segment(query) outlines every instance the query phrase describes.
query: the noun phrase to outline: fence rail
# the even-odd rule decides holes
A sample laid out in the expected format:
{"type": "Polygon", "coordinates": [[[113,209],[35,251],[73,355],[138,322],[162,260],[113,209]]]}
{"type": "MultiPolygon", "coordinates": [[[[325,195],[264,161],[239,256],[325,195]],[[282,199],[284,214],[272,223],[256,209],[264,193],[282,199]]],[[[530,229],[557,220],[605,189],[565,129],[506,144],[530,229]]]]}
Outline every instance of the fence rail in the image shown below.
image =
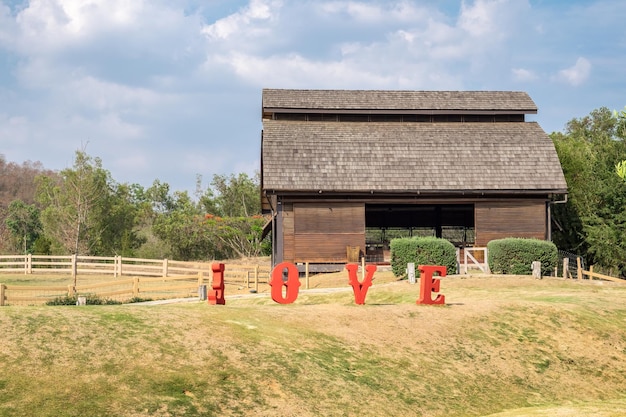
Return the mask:
{"type": "MultiPolygon", "coordinates": [[[[212,282],[211,262],[193,262],[117,257],[100,257],[84,256],[0,255],[0,274],[5,276],[14,274],[37,275],[49,275],[64,274],[69,277],[66,285],[11,285],[0,283],[0,306],[27,304],[44,304],[48,301],[59,297],[89,294],[121,301],[126,301],[135,297],[161,299],[198,296],[199,286],[212,282]],[[77,285],[75,279],[79,274],[83,283],[77,285]],[[113,280],[106,280],[107,275],[111,276],[113,280]],[[121,277],[131,277],[126,280],[121,277]]],[[[259,283],[268,283],[270,274],[270,265],[227,264],[224,276],[225,284],[258,288],[259,283]]],[[[38,284],[44,284],[48,278],[55,281],[59,279],[43,276],[38,284]]]]}

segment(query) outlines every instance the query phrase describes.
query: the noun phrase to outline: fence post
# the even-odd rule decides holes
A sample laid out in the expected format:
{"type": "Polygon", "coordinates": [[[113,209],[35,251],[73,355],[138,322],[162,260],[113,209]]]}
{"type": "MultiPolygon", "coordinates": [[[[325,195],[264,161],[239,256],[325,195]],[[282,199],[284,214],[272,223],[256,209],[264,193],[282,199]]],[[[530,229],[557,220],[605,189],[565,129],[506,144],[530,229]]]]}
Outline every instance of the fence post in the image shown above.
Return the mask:
{"type": "Polygon", "coordinates": [[[138,277],[134,277],[133,280],[133,295],[134,297],[138,297],[139,291],[139,279],[138,277]]]}
{"type": "Polygon", "coordinates": [[[309,262],[306,262],[305,265],[305,288],[308,289],[309,289],[309,262]]]}
{"type": "Polygon", "coordinates": [[[581,264],[580,257],[577,257],[577,279],[580,280],[582,279],[582,269],[581,264]]]}
{"type": "Polygon", "coordinates": [[[255,292],[259,293],[258,292],[258,287],[259,269],[259,265],[255,265],[254,276],[255,288],[255,292]]]}
{"type": "Polygon", "coordinates": [[[589,276],[588,274],[589,280],[593,280],[593,265],[590,265],[589,268],[589,276]]]}
{"type": "Polygon", "coordinates": [[[168,275],[168,259],[164,259],[163,262],[163,266],[162,275],[163,277],[167,277],[168,275]]]}
{"type": "Polygon", "coordinates": [[[32,254],[28,254],[27,256],[26,263],[25,274],[32,274],[32,254]]]}
{"type": "Polygon", "coordinates": [[[569,258],[565,257],[563,259],[563,278],[566,279],[568,278],[569,262],[569,258]]]}
{"type": "Polygon", "coordinates": [[[482,260],[485,262],[485,271],[489,274],[491,274],[491,270],[489,267],[489,248],[488,250],[486,246],[485,249],[485,259],[482,260]]]}
{"type": "Polygon", "coordinates": [[[68,284],[68,297],[72,297],[75,293],[75,287],[70,284],[69,286],[68,284]]]}
{"type": "Polygon", "coordinates": [[[203,284],[203,275],[202,271],[198,271],[198,284],[199,286],[203,284]]]}
{"type": "Polygon", "coordinates": [[[6,287],[4,284],[0,284],[0,306],[4,306],[5,298],[5,291],[6,287]]]}
{"type": "Polygon", "coordinates": [[[77,255],[75,254],[74,253],[71,257],[71,264],[72,278],[74,278],[75,279],[77,275],[77,255]]]}

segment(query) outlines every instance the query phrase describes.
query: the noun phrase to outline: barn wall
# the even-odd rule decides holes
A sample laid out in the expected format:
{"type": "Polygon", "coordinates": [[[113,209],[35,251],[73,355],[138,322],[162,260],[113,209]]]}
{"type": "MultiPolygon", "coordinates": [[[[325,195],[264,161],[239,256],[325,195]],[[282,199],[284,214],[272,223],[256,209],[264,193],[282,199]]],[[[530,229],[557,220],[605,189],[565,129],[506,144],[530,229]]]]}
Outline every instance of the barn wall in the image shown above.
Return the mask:
{"type": "Polygon", "coordinates": [[[284,208],[284,260],[294,262],[333,262],[342,263],[347,262],[347,246],[358,246],[362,252],[365,247],[365,203],[321,203],[293,203],[293,212],[289,212],[284,208]]]}
{"type": "Polygon", "coordinates": [[[282,248],[283,250],[281,262],[283,261],[288,262],[294,262],[294,219],[293,204],[289,203],[284,203],[282,206],[282,240],[283,244],[282,248]]]}
{"type": "Polygon", "coordinates": [[[547,239],[547,216],[545,200],[530,200],[524,201],[512,200],[507,202],[476,202],[475,207],[475,245],[479,247],[486,246],[489,241],[496,239],[511,237],[547,239]]]}

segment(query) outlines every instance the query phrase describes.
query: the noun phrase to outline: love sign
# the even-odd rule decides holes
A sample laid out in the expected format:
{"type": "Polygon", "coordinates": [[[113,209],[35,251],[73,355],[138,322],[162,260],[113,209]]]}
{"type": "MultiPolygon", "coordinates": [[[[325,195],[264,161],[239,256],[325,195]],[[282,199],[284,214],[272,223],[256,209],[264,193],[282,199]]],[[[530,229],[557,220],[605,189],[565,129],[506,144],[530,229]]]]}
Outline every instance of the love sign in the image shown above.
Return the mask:
{"type": "MultiPolygon", "coordinates": [[[[271,273],[270,283],[272,300],[280,304],[290,304],[296,301],[299,294],[300,281],[298,267],[292,263],[284,262],[275,266],[271,273]]],[[[445,305],[445,297],[442,293],[433,298],[433,294],[440,292],[440,279],[435,278],[434,274],[440,277],[445,277],[448,269],[444,266],[419,265],[420,277],[420,295],[415,304],[436,305],[445,305]]],[[[369,288],[371,287],[374,274],[377,269],[376,265],[366,265],[366,275],[360,282],[357,275],[359,265],[355,263],[345,265],[348,272],[349,284],[353,289],[356,304],[363,305],[369,288]]],[[[208,304],[225,304],[224,295],[224,264],[213,263],[212,267],[213,275],[212,291],[208,293],[208,304]]]]}

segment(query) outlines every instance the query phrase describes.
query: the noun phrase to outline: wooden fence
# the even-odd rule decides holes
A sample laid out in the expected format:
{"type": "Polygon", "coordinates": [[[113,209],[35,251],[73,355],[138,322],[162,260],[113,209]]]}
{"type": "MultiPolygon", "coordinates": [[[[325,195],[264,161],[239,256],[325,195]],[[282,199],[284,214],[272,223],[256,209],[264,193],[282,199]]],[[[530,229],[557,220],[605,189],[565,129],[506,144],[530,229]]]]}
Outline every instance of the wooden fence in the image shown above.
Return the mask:
{"type": "MultiPolygon", "coordinates": [[[[199,297],[199,286],[212,284],[211,262],[189,262],[116,257],[53,256],[28,255],[24,256],[0,255],[0,274],[5,276],[14,274],[43,275],[40,280],[42,285],[8,285],[0,283],[0,306],[11,305],[26,305],[44,304],[54,298],[87,294],[119,301],[127,301],[134,298],[166,299],[186,297],[199,297]],[[72,278],[62,285],[45,285],[46,280],[52,281],[49,275],[64,274],[72,278]],[[101,280],[108,275],[112,275],[112,280],[101,280]],[[76,279],[78,275],[82,277],[78,286],[76,279]],[[100,279],[89,278],[96,276],[100,279]],[[124,276],[131,277],[123,280],[124,276]]],[[[224,276],[225,284],[250,287],[258,291],[258,285],[269,281],[270,265],[247,265],[226,263],[224,276]]]]}

